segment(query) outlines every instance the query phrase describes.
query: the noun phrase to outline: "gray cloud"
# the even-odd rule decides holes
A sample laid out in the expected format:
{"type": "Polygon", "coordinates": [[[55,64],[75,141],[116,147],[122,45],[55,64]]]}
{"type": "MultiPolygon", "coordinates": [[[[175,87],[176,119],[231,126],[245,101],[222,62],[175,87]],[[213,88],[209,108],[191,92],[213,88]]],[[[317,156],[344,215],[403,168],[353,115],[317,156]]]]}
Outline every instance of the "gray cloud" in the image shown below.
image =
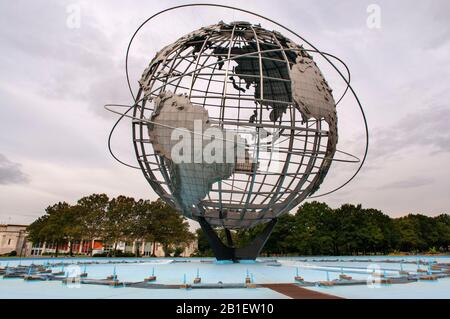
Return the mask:
{"type": "MultiPolygon", "coordinates": [[[[171,6],[182,4],[181,0],[153,2],[137,0],[132,5],[119,0],[77,1],[16,1],[0,1],[0,70],[0,145],[2,154],[14,154],[30,173],[30,183],[24,184],[26,178],[18,164],[2,158],[1,171],[0,215],[15,214],[14,218],[30,222],[34,217],[23,215],[41,212],[49,203],[62,200],[73,201],[89,192],[106,192],[113,196],[123,193],[130,196],[146,198],[155,196],[140,173],[120,166],[112,160],[107,151],[106,142],[108,131],[113,123],[113,115],[103,110],[103,104],[110,103],[130,104],[131,99],[124,76],[124,56],[129,38],[139,24],[152,14],[171,6]],[[81,4],[81,27],[77,29],[66,28],[67,4],[81,4]],[[23,183],[20,188],[10,185],[12,181],[23,183]],[[27,201],[22,200],[24,189],[27,193],[27,201]]],[[[302,1],[263,1],[249,0],[244,3],[228,0],[225,4],[234,5],[267,16],[292,28],[321,49],[337,55],[347,62],[352,72],[352,82],[367,113],[371,138],[367,164],[358,178],[334,196],[320,198],[337,206],[344,200],[382,209],[391,214],[410,211],[441,211],[450,205],[450,199],[446,193],[450,186],[450,170],[446,164],[450,161],[449,110],[450,93],[446,79],[450,77],[450,38],[449,1],[418,2],[378,0],[382,16],[382,29],[372,30],[366,27],[367,7],[373,0],[327,1],[308,0],[302,1]],[[421,185],[429,192],[424,200],[421,185]]],[[[188,32],[219,21],[248,20],[269,28],[277,28],[273,25],[237,11],[208,8],[190,8],[170,13],[158,18],[144,28],[131,48],[130,70],[131,84],[135,86],[142,72],[157,51],[188,32]]],[[[360,117],[347,97],[339,108],[339,149],[361,156],[364,138],[353,139],[362,132],[360,117]]],[[[126,120],[120,126],[113,142],[115,151],[128,162],[135,163],[129,124],[126,120]]],[[[350,175],[357,166],[335,162],[320,191],[330,190],[350,175]]],[[[342,85],[321,60],[316,59],[327,78],[337,93],[342,85]]]]}
{"type": "Polygon", "coordinates": [[[404,155],[407,148],[416,147],[421,148],[424,154],[429,153],[434,154],[442,152],[450,152],[450,131],[449,127],[450,119],[450,107],[432,107],[411,113],[407,115],[397,122],[387,127],[374,129],[371,133],[372,140],[370,154],[370,159],[385,159],[399,154],[404,155]]]}
{"type": "Polygon", "coordinates": [[[36,14],[34,6],[25,1],[18,0],[14,5],[0,3],[0,10],[6,18],[0,20],[0,36],[8,44],[3,47],[2,57],[6,63],[2,63],[2,74],[5,81],[12,81],[18,87],[24,87],[43,97],[55,100],[69,100],[87,104],[95,114],[102,116],[108,116],[107,112],[103,110],[103,104],[110,102],[124,103],[131,100],[125,86],[125,78],[123,64],[124,50],[115,43],[126,42],[127,36],[120,41],[116,41],[120,30],[116,30],[112,36],[104,28],[100,27],[94,10],[90,10],[84,3],[80,3],[81,7],[81,23],[80,28],[71,29],[67,27],[66,20],[68,16],[66,12],[67,5],[77,3],[72,1],[53,3],[43,1],[38,5],[39,9],[45,11],[45,22],[40,14],[36,14]],[[18,64],[13,62],[18,60],[25,62],[18,64]],[[113,51],[120,48],[120,52],[113,51]]]}
{"type": "Polygon", "coordinates": [[[385,184],[378,189],[407,189],[420,187],[425,186],[432,184],[435,180],[433,178],[416,176],[417,177],[413,177],[393,182],[385,184]]]}
{"type": "Polygon", "coordinates": [[[21,169],[21,164],[10,161],[4,154],[0,154],[0,185],[17,184],[29,183],[29,178],[21,169]]]}

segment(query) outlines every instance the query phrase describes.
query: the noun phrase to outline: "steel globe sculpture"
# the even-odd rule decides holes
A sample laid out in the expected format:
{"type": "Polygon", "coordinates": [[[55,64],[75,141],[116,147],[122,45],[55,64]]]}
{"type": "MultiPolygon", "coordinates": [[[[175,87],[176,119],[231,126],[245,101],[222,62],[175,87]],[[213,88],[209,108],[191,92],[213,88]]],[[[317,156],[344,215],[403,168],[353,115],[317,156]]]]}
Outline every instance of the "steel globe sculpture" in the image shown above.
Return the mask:
{"type": "Polygon", "coordinates": [[[313,50],[308,50],[276,31],[270,31],[249,22],[238,21],[207,26],[186,35],[159,51],[142,74],[134,105],[129,108],[133,115],[121,114],[132,118],[133,143],[140,169],[151,186],[158,195],[181,214],[200,223],[218,260],[230,260],[255,259],[269,236],[279,216],[288,212],[319,189],[334,159],[338,137],[336,105],[332,90],[312,57],[313,50]],[[234,247],[230,230],[251,228],[259,224],[266,224],[263,230],[247,247],[234,247]],[[223,243],[215,231],[215,226],[225,229],[227,244],[223,243]]]}

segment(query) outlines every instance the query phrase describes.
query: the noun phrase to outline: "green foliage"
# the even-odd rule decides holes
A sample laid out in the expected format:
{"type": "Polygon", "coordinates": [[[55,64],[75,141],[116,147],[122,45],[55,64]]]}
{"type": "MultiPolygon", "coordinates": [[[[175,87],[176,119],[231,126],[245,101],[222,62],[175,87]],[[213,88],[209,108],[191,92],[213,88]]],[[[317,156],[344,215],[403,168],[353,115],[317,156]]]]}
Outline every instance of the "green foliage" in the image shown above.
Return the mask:
{"type": "MultiPolygon", "coordinates": [[[[262,252],[267,255],[345,255],[368,254],[385,254],[403,252],[447,252],[450,244],[450,217],[447,213],[435,217],[413,214],[394,219],[375,209],[364,209],[359,205],[345,204],[334,210],[324,203],[316,202],[306,202],[293,214],[286,214],[280,217],[262,252]]],[[[44,215],[40,217],[28,227],[29,239],[35,243],[47,241],[59,245],[81,239],[86,240],[101,239],[108,243],[123,241],[143,240],[153,243],[154,250],[156,241],[161,244],[166,256],[179,256],[185,247],[196,237],[198,241],[197,256],[214,256],[207,239],[200,228],[195,235],[190,232],[187,220],[161,200],[151,202],[147,200],[135,200],[129,197],[119,196],[110,200],[106,194],[93,194],[82,198],[73,207],[64,201],[47,207],[44,215]]],[[[231,232],[234,243],[238,246],[247,245],[266,225],[260,225],[251,229],[231,232]]],[[[115,249],[103,255],[125,256],[115,249]]],[[[217,234],[226,243],[224,231],[219,229],[217,234]]],[[[137,255],[137,252],[126,253],[131,256],[137,255]]]]}
{"type": "MultiPolygon", "coordinates": [[[[422,215],[409,215],[404,217],[393,219],[376,209],[364,209],[359,205],[345,204],[336,209],[332,209],[324,203],[314,202],[308,202],[300,206],[295,214],[286,214],[279,218],[272,234],[261,253],[268,255],[346,255],[369,254],[386,254],[394,252],[428,252],[432,253],[436,251],[447,252],[450,242],[450,215],[443,214],[433,218],[422,215]]],[[[260,225],[252,229],[238,232],[237,241],[238,246],[245,245],[261,231],[264,225],[260,225]]],[[[203,243],[199,235],[199,251],[209,252],[207,242],[203,243]]]]}
{"type": "Polygon", "coordinates": [[[197,242],[197,246],[198,246],[197,250],[194,255],[197,256],[202,256],[206,257],[209,256],[213,256],[213,253],[209,245],[207,238],[202,230],[200,228],[196,230],[197,242]]]}
{"type": "MultiPolygon", "coordinates": [[[[172,208],[160,200],[152,202],[141,199],[137,201],[131,197],[119,196],[110,200],[106,194],[93,194],[79,199],[76,205],[72,206],[66,203],[58,203],[46,209],[46,214],[40,217],[28,227],[29,239],[35,243],[44,242],[53,243],[57,246],[78,240],[87,240],[100,239],[107,243],[116,245],[120,241],[144,240],[148,242],[159,242],[167,255],[175,254],[180,255],[184,249],[196,236],[189,231],[189,225],[184,217],[180,215],[172,208]]],[[[110,255],[115,256],[126,256],[118,251],[115,245],[110,255]]],[[[139,252],[134,252],[126,255],[135,256],[139,252]]],[[[72,250],[70,246],[70,255],[72,255],[72,250]]]]}
{"type": "Polygon", "coordinates": [[[180,246],[176,246],[178,247],[175,247],[173,254],[173,257],[180,257],[182,254],[184,250],[184,247],[180,246]]]}
{"type": "Polygon", "coordinates": [[[57,248],[55,255],[58,256],[58,247],[60,244],[68,242],[77,231],[76,218],[75,210],[66,202],[60,202],[46,208],[46,215],[39,218],[28,227],[29,237],[33,242],[41,242],[45,241],[55,243],[57,248]]]}
{"type": "Polygon", "coordinates": [[[190,242],[196,238],[189,230],[189,225],[185,218],[179,214],[171,207],[163,202],[163,201],[159,199],[156,201],[151,203],[150,210],[150,214],[153,220],[153,227],[159,231],[153,233],[154,240],[162,245],[167,257],[172,253],[172,246],[190,242]]]}
{"type": "MultiPolygon", "coordinates": [[[[117,257],[135,257],[135,254],[126,252],[118,251],[116,251],[114,256],[117,257]]],[[[101,253],[97,253],[93,254],[93,257],[110,257],[113,255],[109,252],[103,252],[101,253]]]]}
{"type": "Polygon", "coordinates": [[[132,197],[119,196],[110,200],[106,211],[102,229],[102,237],[106,243],[114,244],[113,256],[116,256],[117,248],[117,243],[122,240],[132,239],[131,235],[133,232],[132,227],[134,226],[133,219],[135,212],[136,201],[132,197]]]}
{"type": "MultiPolygon", "coordinates": [[[[77,201],[75,208],[79,217],[78,220],[78,224],[81,230],[80,237],[88,240],[92,242],[95,238],[99,238],[103,231],[106,218],[106,214],[109,203],[109,197],[105,194],[93,194],[82,198],[77,201]]],[[[90,247],[90,251],[92,251],[92,247],[90,247]]]]}

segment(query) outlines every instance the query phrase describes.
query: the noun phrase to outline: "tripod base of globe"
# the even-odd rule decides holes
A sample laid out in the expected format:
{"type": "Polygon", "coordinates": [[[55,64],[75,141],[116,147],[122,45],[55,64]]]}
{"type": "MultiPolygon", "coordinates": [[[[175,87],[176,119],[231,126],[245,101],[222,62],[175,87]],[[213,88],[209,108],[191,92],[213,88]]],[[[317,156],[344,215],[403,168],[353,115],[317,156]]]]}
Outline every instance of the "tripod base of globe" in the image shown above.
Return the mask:
{"type": "Polygon", "coordinates": [[[218,261],[225,261],[229,260],[234,262],[254,260],[256,259],[267,241],[272,232],[274,227],[277,223],[277,219],[273,219],[267,224],[262,232],[256,236],[250,244],[246,246],[237,248],[233,247],[231,235],[228,229],[224,229],[227,239],[228,246],[223,243],[209,223],[202,217],[199,218],[200,225],[207,238],[208,242],[212,249],[215,256],[218,261]]]}

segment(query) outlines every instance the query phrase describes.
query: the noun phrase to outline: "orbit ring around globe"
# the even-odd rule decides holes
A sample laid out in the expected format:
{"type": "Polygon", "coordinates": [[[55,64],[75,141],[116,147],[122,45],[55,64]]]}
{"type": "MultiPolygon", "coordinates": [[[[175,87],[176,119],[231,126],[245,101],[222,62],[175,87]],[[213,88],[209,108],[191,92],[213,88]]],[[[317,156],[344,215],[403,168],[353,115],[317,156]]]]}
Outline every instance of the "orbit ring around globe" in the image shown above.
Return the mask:
{"type": "Polygon", "coordinates": [[[363,108],[350,83],[350,71],[343,61],[334,55],[320,51],[297,33],[270,19],[249,11],[229,6],[214,4],[186,4],[160,11],[142,23],[132,36],[126,53],[126,75],[129,88],[134,101],[132,105],[106,104],[105,109],[120,115],[109,134],[108,147],[113,157],[126,166],[141,169],[150,185],[161,198],[185,216],[198,221],[204,226],[223,227],[227,229],[244,229],[270,222],[293,208],[305,199],[323,196],[339,190],[355,178],[365,162],[368,148],[368,130],[363,108]],[[143,74],[139,83],[139,92],[135,95],[131,88],[128,71],[128,60],[131,44],[139,30],[153,18],[168,11],[199,6],[237,10],[273,23],[295,36],[312,48],[308,50],[276,31],[270,31],[246,21],[222,22],[193,31],[159,51],[143,74]],[[176,145],[169,139],[181,129],[193,135],[194,146],[196,134],[208,140],[213,139],[208,130],[213,130],[226,136],[214,140],[230,145],[232,149],[243,148],[241,161],[213,163],[203,161],[177,162],[170,151],[176,145]],[[353,155],[336,149],[338,138],[336,107],[348,91],[352,93],[361,111],[366,133],[365,153],[361,161],[353,155]],[[123,118],[131,118],[133,141],[139,167],[121,161],[112,151],[111,140],[115,128],[123,118]],[[320,195],[315,195],[333,162],[359,163],[357,170],[344,184],[320,195]],[[347,85],[336,103],[332,91],[310,54],[319,54],[332,66],[347,85]],[[347,76],[330,60],[336,60],[346,68],[347,76]],[[203,125],[199,132],[193,125],[198,123],[203,125]],[[334,158],[336,152],[349,158],[334,158]],[[116,108],[127,108],[123,112],[116,108]]]}

